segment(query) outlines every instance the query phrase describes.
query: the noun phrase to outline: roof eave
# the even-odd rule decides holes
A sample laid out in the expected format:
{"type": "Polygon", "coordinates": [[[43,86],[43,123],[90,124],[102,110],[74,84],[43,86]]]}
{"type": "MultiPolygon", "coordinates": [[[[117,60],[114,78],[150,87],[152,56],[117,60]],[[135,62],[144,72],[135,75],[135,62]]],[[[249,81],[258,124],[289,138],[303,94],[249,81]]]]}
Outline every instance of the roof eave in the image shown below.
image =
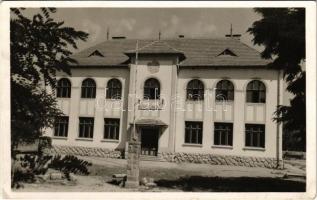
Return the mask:
{"type": "Polygon", "coordinates": [[[224,67],[226,68],[231,67],[235,68],[239,67],[241,68],[245,68],[260,67],[270,69],[275,69],[270,67],[266,64],[254,65],[222,65],[206,64],[195,64],[185,65],[181,64],[178,66],[185,68],[189,68],[193,67],[197,68],[199,67],[203,68],[208,67],[220,68],[224,68],[224,67]]]}
{"type": "MultiPolygon", "coordinates": [[[[186,57],[184,53],[180,52],[162,52],[164,53],[158,52],[148,52],[150,53],[144,52],[140,52],[137,54],[142,55],[142,54],[145,55],[143,54],[148,55],[159,55],[157,54],[163,55],[161,54],[166,55],[178,55],[180,59],[180,61],[182,61],[186,59],[186,57]]],[[[124,54],[130,57],[131,56],[136,56],[136,53],[135,52],[131,53],[133,52],[125,52],[124,54]]]]}
{"type": "Polygon", "coordinates": [[[72,65],[69,67],[74,68],[101,68],[116,67],[120,67],[125,68],[129,66],[128,64],[114,64],[98,65],[84,65],[80,64],[78,65],[72,65]]]}

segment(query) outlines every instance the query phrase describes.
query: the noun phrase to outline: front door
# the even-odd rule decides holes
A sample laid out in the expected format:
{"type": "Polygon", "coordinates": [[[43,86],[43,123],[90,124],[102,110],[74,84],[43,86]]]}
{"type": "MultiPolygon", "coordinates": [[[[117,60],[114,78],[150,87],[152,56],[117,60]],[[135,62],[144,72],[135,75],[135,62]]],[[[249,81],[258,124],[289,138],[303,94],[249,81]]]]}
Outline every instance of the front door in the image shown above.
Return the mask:
{"type": "Polygon", "coordinates": [[[157,156],[158,148],[158,140],[159,132],[157,128],[143,128],[141,132],[141,153],[142,155],[146,155],[157,156]]]}

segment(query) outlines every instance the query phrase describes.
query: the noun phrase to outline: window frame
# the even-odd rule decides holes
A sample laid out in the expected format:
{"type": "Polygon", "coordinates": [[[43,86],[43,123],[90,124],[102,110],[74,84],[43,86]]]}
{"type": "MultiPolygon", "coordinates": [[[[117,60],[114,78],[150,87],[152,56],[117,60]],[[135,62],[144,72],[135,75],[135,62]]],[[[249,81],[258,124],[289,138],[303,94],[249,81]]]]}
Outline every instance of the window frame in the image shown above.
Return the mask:
{"type": "Polygon", "coordinates": [[[57,81],[56,92],[56,97],[59,98],[70,98],[71,96],[71,83],[69,79],[65,78],[62,78],[57,81]],[[66,82],[66,86],[65,84],[66,82]]]}
{"type": "Polygon", "coordinates": [[[108,140],[119,140],[120,136],[120,119],[118,118],[104,118],[104,130],[103,139],[108,140]],[[106,133],[107,129],[109,131],[111,131],[106,133]],[[106,136],[107,134],[107,138],[106,136]]]}
{"type": "Polygon", "coordinates": [[[68,137],[69,121],[69,116],[59,116],[55,118],[54,125],[54,131],[53,136],[56,137],[61,137],[66,138],[68,137]],[[63,131],[60,133],[61,128],[63,131]]]}
{"type": "Polygon", "coordinates": [[[122,85],[121,81],[115,78],[110,79],[107,83],[106,99],[113,99],[120,100],[122,97],[122,85]],[[116,84],[118,85],[115,85],[116,84]]]}
{"type": "Polygon", "coordinates": [[[201,80],[197,79],[193,79],[189,81],[186,86],[186,100],[189,101],[203,101],[204,99],[204,84],[201,80]]]}
{"type": "Polygon", "coordinates": [[[92,117],[79,117],[79,131],[78,138],[91,139],[93,139],[94,129],[94,118],[92,117]],[[86,129],[86,125],[88,129],[88,133],[85,133],[86,129]],[[85,121],[86,119],[88,121],[85,121]],[[83,119],[84,121],[82,121],[83,119]]]}
{"type": "Polygon", "coordinates": [[[250,148],[265,148],[265,137],[266,139],[265,130],[265,124],[245,124],[245,147],[250,148]],[[256,133],[256,143],[258,143],[254,145],[254,136],[256,133]],[[259,129],[256,131],[252,130],[255,128],[259,129]],[[252,143],[248,144],[248,141],[252,143]],[[264,129],[260,130],[258,130],[262,128],[264,129]],[[248,138],[249,136],[250,134],[250,138],[248,138]]]}
{"type": "Polygon", "coordinates": [[[224,79],[217,82],[215,90],[215,101],[217,102],[228,101],[234,101],[234,83],[233,85],[232,81],[224,79]],[[225,96],[225,99],[220,99],[219,97],[220,93],[223,96],[225,96]],[[224,83],[226,83],[227,87],[224,87],[224,83]],[[232,86],[232,89],[230,89],[230,86],[232,86]],[[231,92],[231,96],[230,94],[231,92]]]}
{"type": "Polygon", "coordinates": [[[216,146],[228,146],[232,147],[233,145],[233,123],[223,122],[215,122],[214,125],[214,138],[213,144],[216,146]],[[220,137],[224,135],[225,137],[225,142],[222,143],[222,139],[224,138],[220,137]],[[216,128],[220,126],[224,126],[224,128],[216,128]],[[219,144],[216,144],[216,141],[217,137],[219,139],[217,142],[219,144]],[[219,134],[220,132],[220,136],[215,136],[219,134]],[[225,126],[229,126],[229,130],[227,127],[225,126]]]}
{"type": "Polygon", "coordinates": [[[155,78],[149,78],[144,82],[143,93],[143,99],[148,100],[159,100],[160,98],[161,86],[159,80],[155,78]],[[153,85],[147,85],[149,84],[155,84],[153,85]]]}
{"type": "Polygon", "coordinates": [[[93,79],[89,78],[87,78],[83,80],[81,86],[81,98],[88,99],[92,99],[96,98],[96,83],[93,79]],[[90,82],[90,83],[88,82],[89,80],[90,82]],[[83,85],[86,84],[88,85],[83,85]],[[89,85],[90,84],[92,85],[89,85]]]}
{"type": "Polygon", "coordinates": [[[194,145],[202,145],[203,139],[203,122],[201,121],[185,121],[185,129],[184,142],[185,144],[194,145]],[[195,138],[195,141],[193,141],[193,134],[195,138]],[[188,135],[189,133],[189,137],[188,135]],[[194,131],[196,132],[193,132],[194,131]]]}
{"type": "Polygon", "coordinates": [[[266,87],[264,83],[262,81],[258,80],[252,80],[247,84],[246,91],[246,102],[249,103],[266,103],[266,87]],[[258,84],[256,89],[255,83],[259,83],[258,84]],[[261,88],[262,85],[262,90],[261,88]]]}

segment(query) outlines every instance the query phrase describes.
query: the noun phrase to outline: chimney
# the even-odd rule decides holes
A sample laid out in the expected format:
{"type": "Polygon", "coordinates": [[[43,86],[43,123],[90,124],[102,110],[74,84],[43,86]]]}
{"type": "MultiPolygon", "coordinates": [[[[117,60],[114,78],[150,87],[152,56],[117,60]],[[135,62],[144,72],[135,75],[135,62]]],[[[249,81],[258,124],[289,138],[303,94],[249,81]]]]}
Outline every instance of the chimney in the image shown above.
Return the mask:
{"type": "Polygon", "coordinates": [[[124,36],[113,36],[112,38],[113,40],[126,39],[126,37],[124,36]]]}
{"type": "Polygon", "coordinates": [[[177,37],[181,38],[184,38],[184,35],[180,35],[177,37]]]}
{"type": "Polygon", "coordinates": [[[230,34],[226,34],[225,37],[228,37],[234,39],[240,40],[241,34],[233,34],[233,31],[232,24],[230,24],[230,34]]]}
{"type": "Polygon", "coordinates": [[[107,40],[109,40],[109,34],[110,36],[109,31],[109,26],[107,29],[107,40]]]}

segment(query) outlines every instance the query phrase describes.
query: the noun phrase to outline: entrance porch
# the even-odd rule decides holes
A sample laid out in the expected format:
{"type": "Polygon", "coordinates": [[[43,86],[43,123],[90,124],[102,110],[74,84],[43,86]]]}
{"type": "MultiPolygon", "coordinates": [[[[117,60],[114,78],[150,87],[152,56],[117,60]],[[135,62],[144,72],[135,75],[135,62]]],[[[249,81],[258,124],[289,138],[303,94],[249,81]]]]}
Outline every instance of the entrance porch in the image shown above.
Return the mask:
{"type": "MultiPolygon", "coordinates": [[[[141,149],[140,154],[143,156],[157,156],[159,152],[160,142],[159,144],[160,137],[163,133],[167,126],[167,124],[166,124],[160,120],[154,119],[143,119],[139,120],[136,120],[135,125],[135,135],[131,135],[131,140],[134,136],[135,140],[139,141],[141,144],[141,149]]],[[[131,122],[130,127],[131,133],[133,133],[134,124],[132,123],[131,122]]]]}

